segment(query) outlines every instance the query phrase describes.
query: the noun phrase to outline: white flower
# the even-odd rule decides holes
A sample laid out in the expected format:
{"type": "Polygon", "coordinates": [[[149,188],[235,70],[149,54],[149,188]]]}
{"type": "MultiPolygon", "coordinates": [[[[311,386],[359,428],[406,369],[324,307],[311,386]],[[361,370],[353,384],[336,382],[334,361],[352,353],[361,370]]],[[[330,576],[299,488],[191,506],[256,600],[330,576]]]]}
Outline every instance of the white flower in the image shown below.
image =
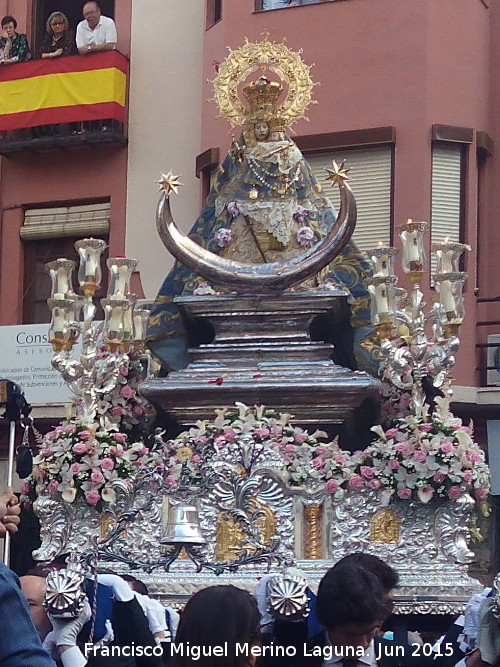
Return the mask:
{"type": "Polygon", "coordinates": [[[115,491],[111,488],[107,487],[104,487],[101,492],[102,497],[105,502],[114,503],[116,502],[116,495],[115,491]]]}
{"type": "Polygon", "coordinates": [[[75,499],[77,491],[75,487],[70,487],[72,488],[65,489],[62,493],[62,499],[68,503],[72,503],[75,499]]]}

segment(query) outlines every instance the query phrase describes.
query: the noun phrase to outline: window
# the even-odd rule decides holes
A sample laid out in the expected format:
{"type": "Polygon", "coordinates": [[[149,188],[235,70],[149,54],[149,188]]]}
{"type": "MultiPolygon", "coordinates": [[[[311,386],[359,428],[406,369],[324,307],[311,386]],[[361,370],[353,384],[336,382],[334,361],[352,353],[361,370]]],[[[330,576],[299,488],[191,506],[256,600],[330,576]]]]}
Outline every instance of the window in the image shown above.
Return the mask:
{"type": "Polygon", "coordinates": [[[384,245],[390,245],[391,237],[392,189],[392,149],[389,145],[364,148],[340,149],[329,152],[305,155],[326,196],[330,198],[338,211],[339,203],[338,187],[332,188],[325,180],[325,168],[331,168],[333,159],[339,164],[344,161],[346,168],[350,168],[349,177],[349,184],[356,198],[357,210],[357,223],[353,238],[360,250],[364,251],[376,247],[381,240],[384,245]]]}
{"type": "MultiPolygon", "coordinates": [[[[37,0],[34,6],[33,45],[32,43],[34,57],[38,57],[38,53],[46,30],[46,22],[51,13],[55,11],[59,11],[65,14],[68,19],[71,30],[75,33],[77,25],[83,18],[82,13],[82,9],[84,2],[75,2],[75,0],[37,0]]],[[[114,18],[115,0],[98,0],[102,15],[114,18]]]]}
{"type": "MultiPolygon", "coordinates": [[[[23,322],[32,324],[50,322],[50,312],[46,302],[51,292],[51,280],[45,268],[46,263],[62,257],[76,261],[73,285],[77,291],[77,272],[79,260],[74,244],[76,240],[87,237],[101,238],[108,241],[110,203],[106,202],[88,205],[26,210],[24,224],[20,232],[25,247],[24,277],[23,322]]],[[[108,276],[105,261],[108,256],[107,249],[103,254],[101,265],[103,276],[102,286],[96,297],[106,296],[108,276]]],[[[97,319],[102,319],[103,315],[99,305],[97,319]]]]}
{"type": "MultiPolygon", "coordinates": [[[[460,242],[462,229],[463,191],[462,184],[463,162],[463,145],[456,143],[439,143],[433,144],[432,153],[431,208],[431,243],[441,243],[446,237],[451,242],[460,242]]],[[[435,272],[435,257],[432,256],[431,273],[435,272]]]]}
{"type": "Polygon", "coordinates": [[[208,29],[216,23],[221,20],[222,16],[222,0],[207,0],[206,11],[206,28],[208,29]]]}

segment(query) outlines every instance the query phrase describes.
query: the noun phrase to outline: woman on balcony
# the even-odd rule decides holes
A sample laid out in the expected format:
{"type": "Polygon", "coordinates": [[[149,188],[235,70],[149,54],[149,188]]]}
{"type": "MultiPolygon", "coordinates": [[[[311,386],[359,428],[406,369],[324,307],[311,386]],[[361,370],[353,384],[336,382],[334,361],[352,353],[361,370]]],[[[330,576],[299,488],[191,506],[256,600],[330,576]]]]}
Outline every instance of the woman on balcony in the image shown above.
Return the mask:
{"type": "Polygon", "coordinates": [[[17,25],[17,21],[13,16],[7,15],[2,18],[1,23],[2,35],[0,38],[0,65],[10,64],[19,62],[23,62],[31,60],[31,51],[25,34],[16,33],[17,25]]]}
{"type": "Polygon", "coordinates": [[[44,59],[76,54],[76,47],[73,33],[69,28],[69,23],[67,17],[61,12],[56,11],[50,14],[46,23],[46,34],[40,50],[40,57],[44,59]]]}

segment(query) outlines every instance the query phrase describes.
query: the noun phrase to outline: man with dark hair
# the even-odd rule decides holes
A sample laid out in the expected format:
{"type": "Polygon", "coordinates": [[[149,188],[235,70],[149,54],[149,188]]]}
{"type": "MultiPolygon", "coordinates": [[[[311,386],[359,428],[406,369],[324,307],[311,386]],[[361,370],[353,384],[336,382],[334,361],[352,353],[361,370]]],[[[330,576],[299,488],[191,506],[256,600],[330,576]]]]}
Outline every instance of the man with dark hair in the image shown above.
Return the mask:
{"type": "Polygon", "coordinates": [[[2,18],[1,23],[2,35],[0,38],[0,65],[10,64],[20,62],[25,62],[31,60],[31,53],[26,34],[21,34],[16,32],[17,26],[17,21],[13,16],[7,15],[2,18]]]}

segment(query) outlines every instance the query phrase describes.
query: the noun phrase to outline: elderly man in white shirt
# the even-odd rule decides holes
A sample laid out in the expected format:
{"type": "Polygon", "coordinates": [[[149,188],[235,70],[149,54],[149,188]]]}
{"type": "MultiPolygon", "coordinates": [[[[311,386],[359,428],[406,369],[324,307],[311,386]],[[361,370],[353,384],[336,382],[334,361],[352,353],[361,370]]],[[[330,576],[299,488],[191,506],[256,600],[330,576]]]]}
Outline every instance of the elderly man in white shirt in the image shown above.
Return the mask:
{"type": "Polygon", "coordinates": [[[76,34],[76,43],[79,53],[83,55],[91,53],[106,51],[115,49],[117,41],[117,33],[115,24],[113,19],[101,15],[101,11],[98,3],[93,1],[86,3],[83,7],[83,14],[84,20],[78,24],[76,34]]]}

